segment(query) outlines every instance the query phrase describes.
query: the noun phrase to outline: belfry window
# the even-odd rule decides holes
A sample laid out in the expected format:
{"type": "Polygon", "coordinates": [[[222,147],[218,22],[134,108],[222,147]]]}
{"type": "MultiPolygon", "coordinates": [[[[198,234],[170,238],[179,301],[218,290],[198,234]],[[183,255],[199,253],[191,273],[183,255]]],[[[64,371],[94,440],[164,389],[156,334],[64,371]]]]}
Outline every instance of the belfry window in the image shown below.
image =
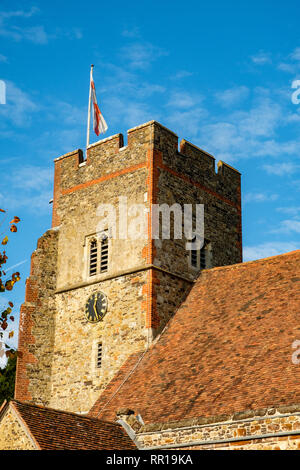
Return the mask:
{"type": "Polygon", "coordinates": [[[107,272],[108,268],[108,237],[105,233],[105,237],[102,238],[101,243],[100,265],[100,273],[107,272]]]}
{"type": "MultiPolygon", "coordinates": [[[[211,243],[210,243],[206,240],[205,239],[204,244],[200,250],[196,250],[196,249],[190,251],[190,265],[195,269],[207,269],[211,267],[212,267],[212,258],[211,243]]],[[[194,240],[191,241],[195,241],[195,238],[194,240]]]]}
{"type": "Polygon", "coordinates": [[[93,239],[90,244],[90,248],[89,267],[89,275],[92,276],[97,274],[97,265],[98,251],[97,240],[93,239]]]}
{"type": "Polygon", "coordinates": [[[105,231],[98,237],[94,236],[90,238],[88,245],[88,276],[94,276],[98,274],[104,273],[108,271],[109,253],[109,240],[108,235],[105,231]]]}
{"type": "Polygon", "coordinates": [[[198,250],[191,250],[191,256],[190,254],[191,260],[191,265],[196,268],[198,267],[198,250]]]}

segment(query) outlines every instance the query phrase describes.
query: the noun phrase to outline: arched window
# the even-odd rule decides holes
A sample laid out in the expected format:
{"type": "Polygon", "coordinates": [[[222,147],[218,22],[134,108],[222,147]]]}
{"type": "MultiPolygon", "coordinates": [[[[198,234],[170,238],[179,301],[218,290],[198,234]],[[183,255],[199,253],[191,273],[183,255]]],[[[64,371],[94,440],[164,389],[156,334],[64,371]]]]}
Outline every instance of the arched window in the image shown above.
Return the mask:
{"type": "Polygon", "coordinates": [[[88,276],[94,276],[98,274],[108,272],[109,250],[109,240],[107,232],[103,232],[99,238],[95,236],[91,237],[88,245],[89,249],[88,256],[88,276]]]}

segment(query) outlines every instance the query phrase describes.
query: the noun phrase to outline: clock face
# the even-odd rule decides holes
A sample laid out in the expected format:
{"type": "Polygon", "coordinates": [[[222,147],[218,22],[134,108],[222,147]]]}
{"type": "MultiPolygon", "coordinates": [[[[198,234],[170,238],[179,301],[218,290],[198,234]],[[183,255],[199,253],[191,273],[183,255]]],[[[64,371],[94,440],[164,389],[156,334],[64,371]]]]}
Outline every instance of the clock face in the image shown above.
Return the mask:
{"type": "Polygon", "coordinates": [[[85,311],[86,317],[89,322],[95,323],[101,321],[106,313],[107,309],[107,299],[104,293],[102,292],[99,292],[92,294],[87,301],[85,307],[85,311]]]}

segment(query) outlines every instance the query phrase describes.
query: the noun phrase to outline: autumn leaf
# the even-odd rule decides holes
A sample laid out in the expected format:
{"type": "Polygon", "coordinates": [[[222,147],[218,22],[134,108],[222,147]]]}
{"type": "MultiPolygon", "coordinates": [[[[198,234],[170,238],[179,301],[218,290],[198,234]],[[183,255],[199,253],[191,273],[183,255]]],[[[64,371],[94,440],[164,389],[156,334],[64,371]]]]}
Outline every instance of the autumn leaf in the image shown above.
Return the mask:
{"type": "Polygon", "coordinates": [[[2,241],[2,245],[6,245],[8,242],[8,237],[6,236],[2,241]]]}
{"type": "MultiPolygon", "coordinates": [[[[10,278],[6,278],[6,273],[3,269],[3,265],[7,262],[7,257],[4,248],[0,253],[0,292],[11,291],[15,283],[20,280],[20,273],[18,272],[13,273],[10,278]]],[[[10,316],[12,312],[14,305],[12,302],[8,302],[8,307],[4,311],[0,312],[0,339],[3,338],[3,333],[8,327],[10,319],[12,322],[15,320],[14,316],[10,316]]],[[[17,232],[17,225],[21,220],[18,216],[14,216],[9,225],[8,223],[7,229],[9,228],[11,233],[17,232]]],[[[16,353],[9,345],[5,344],[4,348],[6,356],[12,358],[16,353]]],[[[3,241],[1,235],[0,241],[0,245],[6,245],[10,241],[10,237],[4,235],[3,241]]],[[[14,332],[9,330],[8,334],[8,338],[14,338],[14,332]]],[[[5,213],[6,211],[0,208],[0,213],[5,213]]],[[[5,215],[3,219],[6,219],[5,215]]]]}
{"type": "Polygon", "coordinates": [[[20,218],[16,216],[14,216],[14,219],[10,222],[11,224],[18,223],[20,222],[20,218]]]}
{"type": "Polygon", "coordinates": [[[8,280],[7,282],[6,280],[5,286],[6,290],[10,291],[11,290],[13,289],[14,281],[15,280],[8,280]]]}

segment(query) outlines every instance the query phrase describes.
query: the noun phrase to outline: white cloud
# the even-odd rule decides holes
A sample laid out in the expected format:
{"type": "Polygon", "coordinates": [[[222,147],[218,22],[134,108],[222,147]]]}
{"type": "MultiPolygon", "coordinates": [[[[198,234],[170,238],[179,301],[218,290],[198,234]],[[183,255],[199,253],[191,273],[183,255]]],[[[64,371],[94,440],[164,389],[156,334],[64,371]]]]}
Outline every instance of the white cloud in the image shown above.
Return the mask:
{"type": "Polygon", "coordinates": [[[300,249],[300,243],[292,242],[267,242],[254,246],[245,246],[243,252],[244,261],[248,261],[265,258],[273,256],[300,249]]]}
{"type": "Polygon", "coordinates": [[[78,28],[74,28],[70,30],[72,31],[65,31],[66,36],[71,39],[81,39],[83,38],[83,34],[81,30],[78,28]]]}
{"type": "Polygon", "coordinates": [[[272,63],[271,54],[261,50],[255,55],[251,57],[252,62],[257,65],[263,65],[272,63]]]}
{"type": "Polygon", "coordinates": [[[30,18],[40,11],[37,7],[32,7],[30,10],[26,11],[25,10],[5,11],[0,12],[0,36],[6,37],[12,39],[17,42],[26,41],[41,45],[47,44],[49,40],[59,37],[65,37],[69,39],[82,39],[82,31],[78,28],[73,28],[64,30],[57,28],[56,32],[50,34],[46,32],[44,25],[38,25],[28,26],[16,24],[12,24],[12,20],[14,22],[30,18]]]}
{"type": "Polygon", "coordinates": [[[61,124],[64,125],[69,125],[73,127],[77,125],[81,125],[86,120],[86,116],[87,112],[86,107],[80,108],[76,106],[65,101],[54,100],[50,102],[44,103],[43,108],[45,114],[49,120],[57,122],[58,116],[61,124]]]}
{"type": "Polygon", "coordinates": [[[30,213],[39,215],[43,214],[49,214],[52,210],[50,204],[49,206],[49,201],[52,197],[52,190],[43,190],[34,192],[24,191],[19,191],[16,197],[16,193],[11,192],[11,194],[8,190],[5,197],[0,195],[0,203],[8,210],[12,210],[16,209],[20,210],[21,208],[25,209],[30,213]]]}
{"type": "Polygon", "coordinates": [[[14,188],[21,188],[27,190],[39,190],[51,186],[52,182],[53,174],[52,168],[45,168],[37,166],[30,166],[28,165],[17,168],[12,171],[10,175],[11,183],[14,188]]]}
{"type": "MultiPolygon", "coordinates": [[[[150,107],[146,103],[140,102],[133,100],[126,101],[117,96],[109,98],[109,109],[112,121],[113,122],[124,123],[128,128],[133,127],[141,123],[149,121],[155,117],[151,111],[150,107]]],[[[158,117],[155,118],[158,119],[158,117]]]]}
{"type": "Polygon", "coordinates": [[[32,8],[28,11],[21,10],[7,11],[0,11],[0,20],[15,17],[19,17],[28,18],[32,16],[38,12],[40,10],[36,7],[30,7],[32,8]]]}
{"type": "Polygon", "coordinates": [[[277,68],[282,71],[290,73],[292,73],[292,74],[296,72],[297,68],[294,64],[286,63],[287,62],[282,62],[278,64],[277,68]]]}
{"type": "Polygon", "coordinates": [[[299,72],[300,60],[300,47],[298,47],[294,49],[292,53],[287,56],[284,60],[279,63],[277,67],[279,70],[293,74],[297,73],[298,70],[299,72]]]}
{"type": "Polygon", "coordinates": [[[237,104],[241,104],[241,102],[245,100],[249,95],[249,89],[245,86],[236,86],[238,87],[231,88],[215,94],[215,96],[218,102],[223,106],[227,108],[227,107],[231,107],[237,104]]]}
{"type": "Polygon", "coordinates": [[[275,210],[281,213],[283,213],[296,217],[300,216],[300,206],[292,206],[288,207],[279,207],[275,210]]]}
{"type": "Polygon", "coordinates": [[[270,164],[262,166],[267,172],[267,173],[279,176],[289,175],[295,173],[300,167],[300,165],[298,165],[294,163],[289,162],[285,162],[283,163],[276,163],[269,165],[270,164]]]}
{"type": "Polygon", "coordinates": [[[130,67],[134,69],[145,69],[149,67],[155,60],[162,56],[166,56],[167,52],[160,48],[150,43],[136,43],[122,48],[121,51],[122,59],[127,62],[130,67]]]}
{"type": "Polygon", "coordinates": [[[140,36],[140,28],[136,27],[134,27],[130,29],[128,28],[124,29],[121,34],[122,34],[123,37],[130,38],[136,38],[140,36]]]}
{"type": "Polygon", "coordinates": [[[52,168],[46,168],[38,166],[17,166],[19,167],[14,166],[12,171],[10,171],[8,175],[3,177],[3,184],[6,189],[5,195],[0,193],[0,203],[5,209],[10,210],[19,209],[23,208],[34,214],[47,213],[51,212],[51,206],[49,206],[49,201],[52,196],[52,185],[53,175],[52,168]]]}
{"type": "Polygon", "coordinates": [[[0,29],[0,35],[12,38],[16,41],[21,41],[24,39],[32,42],[38,44],[48,44],[48,36],[44,28],[45,27],[41,25],[37,25],[39,26],[27,27],[28,28],[15,26],[8,30],[4,29],[0,29]]]}
{"type": "Polygon", "coordinates": [[[248,135],[258,137],[262,136],[268,138],[273,135],[281,120],[282,116],[282,111],[280,105],[268,98],[260,98],[257,104],[256,104],[248,111],[239,111],[233,115],[236,124],[243,135],[248,135]]]}
{"type": "Polygon", "coordinates": [[[29,11],[19,10],[12,11],[6,12],[4,11],[0,12],[0,35],[6,37],[10,38],[16,41],[20,41],[24,39],[38,44],[46,44],[48,41],[48,37],[45,31],[44,26],[40,25],[28,27],[24,26],[19,26],[14,24],[10,24],[9,20],[14,19],[21,18],[25,19],[30,18],[34,15],[39,11],[37,7],[32,7],[29,11]]]}
{"type": "Polygon", "coordinates": [[[181,109],[187,108],[191,108],[199,104],[203,99],[200,95],[196,94],[194,94],[184,91],[172,91],[171,94],[169,101],[166,106],[169,106],[181,109]]]}
{"type": "MultiPolygon", "coordinates": [[[[30,125],[30,121],[31,113],[38,111],[38,106],[32,99],[29,94],[25,92],[19,88],[13,83],[9,81],[6,81],[6,105],[0,106],[0,115],[6,119],[6,122],[12,122],[15,126],[22,127],[27,127],[30,125]]],[[[2,120],[1,126],[5,126],[5,122],[2,120]]]]}
{"type": "Polygon", "coordinates": [[[286,116],[286,122],[289,123],[297,123],[297,125],[300,121],[300,110],[297,109],[295,112],[291,113],[286,116]]]}
{"type": "Polygon", "coordinates": [[[190,72],[185,70],[181,70],[179,71],[170,77],[173,80],[181,80],[181,79],[189,77],[193,75],[194,74],[190,72]]]}
{"type": "Polygon", "coordinates": [[[6,56],[5,56],[2,54],[0,54],[0,62],[5,63],[8,61],[6,56]]]}
{"type": "Polygon", "coordinates": [[[295,48],[291,55],[291,58],[296,61],[300,61],[300,47],[296,47],[298,48],[295,48]]]}
{"type": "Polygon", "coordinates": [[[291,140],[279,141],[277,137],[278,131],[284,126],[290,124],[287,119],[288,113],[282,100],[273,92],[274,98],[271,98],[269,90],[261,89],[254,89],[252,103],[248,110],[242,110],[226,113],[219,122],[211,123],[213,117],[209,116],[205,121],[210,123],[203,125],[203,120],[200,126],[196,137],[201,147],[220,158],[227,159],[229,163],[241,158],[252,158],[291,155],[297,156],[299,153],[299,141],[291,140]]]}
{"type": "Polygon", "coordinates": [[[238,129],[236,125],[229,122],[218,122],[220,123],[204,125],[202,129],[203,140],[205,145],[213,148],[214,152],[223,153],[223,154],[228,152],[235,154],[237,151],[242,152],[244,145],[244,141],[243,137],[239,134],[238,129]]]}
{"type": "Polygon", "coordinates": [[[280,222],[279,226],[277,228],[270,231],[271,233],[284,234],[289,234],[294,232],[298,234],[300,234],[300,221],[293,219],[288,219],[280,222]]]}
{"type": "Polygon", "coordinates": [[[203,121],[207,116],[207,112],[204,108],[200,107],[195,107],[195,108],[184,110],[175,110],[170,114],[165,116],[166,122],[168,127],[176,132],[181,135],[189,136],[192,138],[196,139],[199,134],[199,130],[203,121]]]}
{"type": "Polygon", "coordinates": [[[243,201],[244,203],[259,202],[272,202],[278,199],[278,194],[257,193],[256,193],[252,192],[253,193],[248,193],[244,195],[243,201]]]}

